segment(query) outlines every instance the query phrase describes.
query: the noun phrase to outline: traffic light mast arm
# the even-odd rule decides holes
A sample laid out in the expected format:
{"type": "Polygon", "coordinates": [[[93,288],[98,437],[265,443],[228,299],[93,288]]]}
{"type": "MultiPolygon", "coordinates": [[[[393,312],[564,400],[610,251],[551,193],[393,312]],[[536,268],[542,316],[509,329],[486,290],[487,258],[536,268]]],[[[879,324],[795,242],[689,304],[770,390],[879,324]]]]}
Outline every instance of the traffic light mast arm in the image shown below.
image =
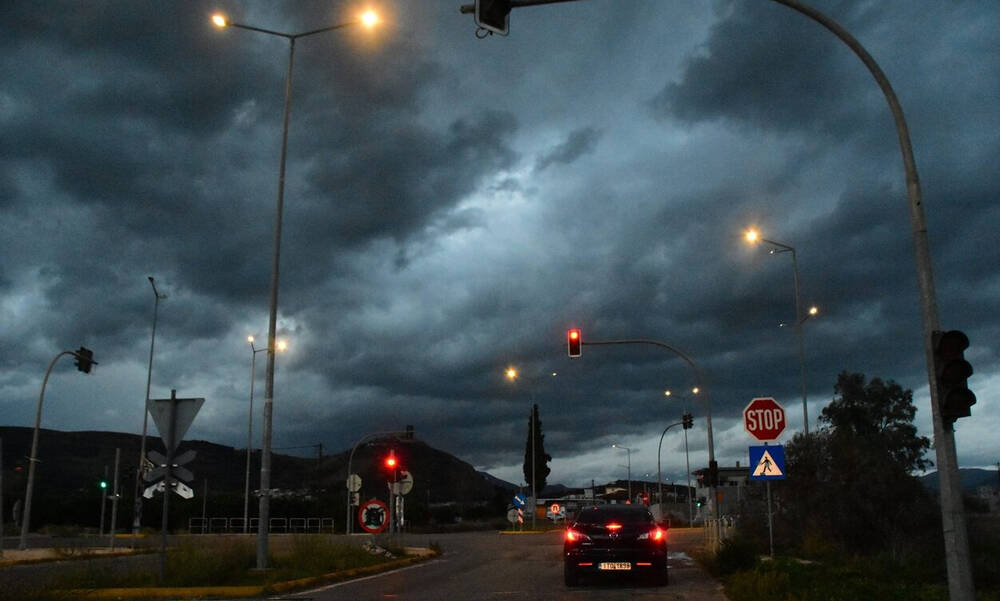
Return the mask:
{"type": "MultiPolygon", "coordinates": [[[[509,5],[511,9],[532,6],[559,3],[578,1],[580,0],[509,0],[509,5]]],[[[460,6],[460,14],[472,14],[475,10],[475,4],[465,4],[460,6]]]]}
{"type": "MultiPolygon", "coordinates": [[[[683,359],[693,369],[699,388],[705,392],[704,398],[706,413],[706,423],[709,464],[714,465],[715,463],[710,389],[706,384],[700,370],[695,362],[685,353],[663,342],[649,339],[628,339],[624,340],[604,341],[581,341],[582,345],[614,345],[637,344],[646,344],[660,347],[668,350],[683,359]]],[[[718,503],[713,502],[716,520],[720,517],[718,503]]],[[[715,496],[715,488],[713,485],[712,490],[713,500],[715,496]]]]}

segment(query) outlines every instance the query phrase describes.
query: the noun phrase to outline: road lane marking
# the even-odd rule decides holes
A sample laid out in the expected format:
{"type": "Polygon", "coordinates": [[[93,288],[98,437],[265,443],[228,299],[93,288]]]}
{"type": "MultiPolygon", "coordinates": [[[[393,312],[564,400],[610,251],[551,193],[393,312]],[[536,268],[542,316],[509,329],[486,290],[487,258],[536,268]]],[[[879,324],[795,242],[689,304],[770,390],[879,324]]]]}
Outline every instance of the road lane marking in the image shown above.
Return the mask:
{"type": "Polygon", "coordinates": [[[446,560],[437,559],[426,561],[412,565],[359,578],[342,581],[321,587],[304,591],[290,595],[282,595],[268,598],[272,600],[302,597],[317,593],[352,584],[382,577],[388,575],[432,565],[446,560]]]}

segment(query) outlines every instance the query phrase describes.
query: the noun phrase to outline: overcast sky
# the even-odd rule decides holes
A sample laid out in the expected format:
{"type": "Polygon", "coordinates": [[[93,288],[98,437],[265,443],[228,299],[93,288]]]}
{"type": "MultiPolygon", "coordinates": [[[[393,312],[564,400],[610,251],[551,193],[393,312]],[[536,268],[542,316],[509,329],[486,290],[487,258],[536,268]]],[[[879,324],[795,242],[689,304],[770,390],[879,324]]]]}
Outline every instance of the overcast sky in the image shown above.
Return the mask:
{"type": "MultiPolygon", "coordinates": [[[[203,397],[207,400],[186,438],[246,447],[252,334],[265,346],[288,41],[252,31],[214,28],[208,19],[218,9],[235,22],[294,34],[352,20],[369,5],[384,18],[376,30],[348,27],[296,42],[280,272],[279,335],[290,347],[276,362],[274,448],[322,444],[325,452],[343,452],[365,433],[414,426],[418,437],[501,478],[520,483],[530,404],[538,402],[554,482],[575,486],[624,477],[629,454],[633,478],[656,473],[659,435],[689,407],[696,419],[689,436],[692,470],[708,462],[704,400],[665,399],[698,383],[686,362],[654,346],[585,346],[580,359],[566,357],[565,330],[580,327],[585,341],[649,338],[681,350],[698,363],[711,396],[716,456],[721,465],[747,464],[742,410],[754,396],[774,396],[788,411],[786,441],[803,427],[798,351],[795,318],[792,258],[743,241],[748,226],[796,250],[803,307],[817,305],[820,313],[803,324],[809,415],[813,430],[841,370],[894,380],[913,391],[920,433],[932,437],[916,270],[901,154],[887,103],[864,65],[831,33],[788,8],[763,0],[593,0],[513,10],[510,35],[477,39],[473,16],[460,14],[458,0],[219,2],[13,2],[4,4],[0,38],[0,424],[32,426],[44,370],[57,352],[92,348],[100,366],[86,377],[63,357],[47,383],[43,428],[141,432],[154,303],[151,275],[160,293],[151,397],[203,397]],[[509,364],[522,372],[516,385],[503,378],[509,364]]],[[[814,0],[815,6],[854,33],[888,75],[906,113],[923,190],[941,325],[968,333],[978,405],[955,429],[961,467],[993,466],[1000,458],[1000,316],[1000,76],[1000,3],[990,1],[814,0]]],[[[662,440],[664,478],[684,477],[684,436],[676,427],[662,440]]],[[[254,446],[260,446],[266,353],[257,354],[254,446]]]]}

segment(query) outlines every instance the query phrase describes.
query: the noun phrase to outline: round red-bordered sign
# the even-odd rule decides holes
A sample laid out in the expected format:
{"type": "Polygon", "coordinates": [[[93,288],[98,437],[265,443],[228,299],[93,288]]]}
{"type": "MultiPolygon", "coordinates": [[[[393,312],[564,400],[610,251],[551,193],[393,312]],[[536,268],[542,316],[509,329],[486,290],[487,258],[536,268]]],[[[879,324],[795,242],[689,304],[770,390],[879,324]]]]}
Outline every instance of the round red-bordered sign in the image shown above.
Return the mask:
{"type": "Polygon", "coordinates": [[[379,533],[385,530],[388,524],[388,506],[380,500],[376,499],[371,499],[361,504],[357,516],[358,521],[362,529],[370,533],[379,533]]]}

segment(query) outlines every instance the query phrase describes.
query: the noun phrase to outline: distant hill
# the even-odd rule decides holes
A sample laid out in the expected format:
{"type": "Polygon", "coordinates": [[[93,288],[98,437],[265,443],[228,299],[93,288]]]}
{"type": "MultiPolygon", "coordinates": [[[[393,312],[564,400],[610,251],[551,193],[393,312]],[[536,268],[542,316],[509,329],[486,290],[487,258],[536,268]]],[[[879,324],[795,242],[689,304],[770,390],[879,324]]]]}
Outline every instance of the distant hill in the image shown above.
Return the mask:
{"type": "MultiPolygon", "coordinates": [[[[959,470],[960,474],[961,484],[963,491],[970,494],[975,493],[980,486],[998,486],[998,474],[996,470],[987,470],[976,468],[964,468],[959,470]]],[[[939,490],[940,485],[939,480],[939,473],[935,471],[922,476],[921,480],[928,489],[939,490]]]]}
{"type": "MultiPolygon", "coordinates": [[[[272,499],[272,516],[297,517],[334,517],[339,529],[345,517],[348,467],[362,478],[361,499],[386,498],[389,475],[381,464],[391,448],[400,462],[400,469],[409,471],[415,483],[406,498],[407,516],[415,520],[448,519],[473,510],[485,516],[501,515],[515,486],[476,469],[467,462],[416,439],[385,438],[357,447],[351,462],[351,449],[334,454],[307,458],[272,453],[272,488],[278,491],[272,499]]],[[[141,439],[139,435],[111,432],[66,432],[44,429],[40,431],[32,516],[41,523],[97,524],[101,504],[99,482],[106,477],[110,488],[114,470],[115,450],[121,448],[119,516],[123,524],[131,522],[136,470],[141,439]]],[[[195,475],[191,485],[196,498],[171,502],[171,527],[185,527],[188,517],[200,517],[204,505],[208,516],[242,517],[247,456],[246,450],[198,440],[181,442],[180,451],[194,450],[198,456],[187,466],[195,475]]],[[[13,502],[24,497],[32,428],[0,427],[0,438],[3,442],[3,510],[9,519],[13,502]]],[[[251,494],[259,487],[261,451],[255,450],[251,453],[251,494]]],[[[143,524],[158,524],[160,502],[145,502],[143,524]]],[[[164,452],[159,437],[152,433],[147,439],[147,449],[164,452]]],[[[250,517],[256,516],[257,496],[250,498],[250,517]]]]}

